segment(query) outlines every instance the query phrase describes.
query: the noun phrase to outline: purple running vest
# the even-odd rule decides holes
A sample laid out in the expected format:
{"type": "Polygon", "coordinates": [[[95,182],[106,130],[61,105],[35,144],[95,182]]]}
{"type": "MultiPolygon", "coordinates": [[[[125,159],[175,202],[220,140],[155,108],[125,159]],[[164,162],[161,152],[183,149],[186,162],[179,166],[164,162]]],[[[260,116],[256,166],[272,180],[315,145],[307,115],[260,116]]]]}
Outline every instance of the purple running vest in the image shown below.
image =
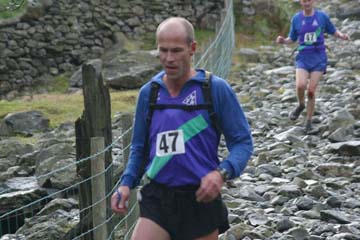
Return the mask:
{"type": "Polygon", "coordinates": [[[301,28],[299,34],[299,45],[298,50],[301,52],[325,52],[324,35],[324,33],[321,27],[318,15],[318,11],[316,9],[313,15],[314,16],[306,17],[304,16],[303,11],[300,12],[300,16],[301,28]]]}
{"type": "MultiPolygon", "coordinates": [[[[154,110],[153,116],[151,122],[149,138],[150,138],[150,163],[148,164],[146,173],[149,178],[168,186],[199,185],[202,177],[211,171],[217,168],[219,161],[217,156],[217,152],[220,136],[215,130],[210,121],[208,111],[204,109],[188,111],[181,109],[167,108],[160,110],[154,110]]],[[[157,102],[159,104],[195,105],[204,103],[202,91],[201,83],[190,80],[187,84],[189,86],[181,91],[180,95],[176,97],[170,97],[164,88],[160,86],[157,102]]]]}

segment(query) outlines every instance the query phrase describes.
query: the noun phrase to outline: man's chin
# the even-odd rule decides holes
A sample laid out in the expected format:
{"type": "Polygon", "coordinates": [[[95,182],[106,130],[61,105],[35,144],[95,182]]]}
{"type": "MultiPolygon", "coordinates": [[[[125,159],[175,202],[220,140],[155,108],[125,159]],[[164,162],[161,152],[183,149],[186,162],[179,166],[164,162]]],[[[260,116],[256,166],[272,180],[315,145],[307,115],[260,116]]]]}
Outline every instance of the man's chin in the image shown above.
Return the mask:
{"type": "Polygon", "coordinates": [[[174,79],[172,78],[177,78],[179,74],[178,73],[177,71],[165,71],[166,74],[168,78],[174,79]]]}

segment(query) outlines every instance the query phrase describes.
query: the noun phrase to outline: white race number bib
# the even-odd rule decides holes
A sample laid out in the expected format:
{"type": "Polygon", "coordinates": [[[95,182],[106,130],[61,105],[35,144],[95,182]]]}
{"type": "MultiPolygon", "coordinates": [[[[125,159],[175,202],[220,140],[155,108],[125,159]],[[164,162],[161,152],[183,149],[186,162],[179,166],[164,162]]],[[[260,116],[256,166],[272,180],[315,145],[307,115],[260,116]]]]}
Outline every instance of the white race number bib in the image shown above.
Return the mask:
{"type": "Polygon", "coordinates": [[[156,147],[156,156],[160,157],[170,155],[181,154],[185,153],[185,147],[183,130],[171,130],[173,131],[168,131],[159,133],[157,134],[156,147]]]}
{"type": "Polygon", "coordinates": [[[317,40],[316,32],[308,32],[310,33],[305,33],[304,38],[304,42],[308,44],[311,44],[316,42],[317,40]]]}

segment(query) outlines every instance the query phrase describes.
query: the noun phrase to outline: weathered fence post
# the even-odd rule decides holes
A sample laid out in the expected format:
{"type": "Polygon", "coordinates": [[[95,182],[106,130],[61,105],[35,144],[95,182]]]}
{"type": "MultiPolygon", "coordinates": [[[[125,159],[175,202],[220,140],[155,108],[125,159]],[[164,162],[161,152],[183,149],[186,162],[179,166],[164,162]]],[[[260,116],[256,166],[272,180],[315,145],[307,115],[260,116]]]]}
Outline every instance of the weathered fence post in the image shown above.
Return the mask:
{"type": "Polygon", "coordinates": [[[106,217],[106,204],[105,181],[105,157],[104,153],[98,154],[100,152],[104,150],[104,137],[91,137],[91,155],[97,154],[91,161],[91,174],[93,177],[91,181],[92,189],[92,198],[93,200],[92,213],[93,226],[95,229],[93,233],[94,237],[94,240],[103,240],[107,238],[106,217]]]}
{"type": "MultiPolygon", "coordinates": [[[[111,113],[110,96],[108,88],[103,84],[102,71],[102,64],[101,60],[97,60],[83,64],[82,69],[83,90],[84,100],[84,110],[81,118],[77,119],[75,123],[76,139],[76,157],[78,162],[77,167],[77,171],[83,181],[79,187],[79,195],[80,221],[76,229],[71,232],[77,236],[92,229],[93,225],[92,218],[93,220],[91,206],[93,201],[91,185],[90,181],[91,177],[91,160],[81,160],[91,155],[90,144],[91,137],[104,137],[105,146],[109,146],[112,142],[111,121],[111,113]]],[[[105,191],[107,196],[112,189],[112,168],[109,167],[112,162],[111,148],[105,154],[105,167],[106,171],[105,176],[106,186],[105,191]]],[[[106,216],[109,218],[111,214],[110,202],[108,198],[106,201],[107,207],[106,216]]],[[[91,232],[83,237],[84,240],[92,240],[93,237],[91,232]]]]}

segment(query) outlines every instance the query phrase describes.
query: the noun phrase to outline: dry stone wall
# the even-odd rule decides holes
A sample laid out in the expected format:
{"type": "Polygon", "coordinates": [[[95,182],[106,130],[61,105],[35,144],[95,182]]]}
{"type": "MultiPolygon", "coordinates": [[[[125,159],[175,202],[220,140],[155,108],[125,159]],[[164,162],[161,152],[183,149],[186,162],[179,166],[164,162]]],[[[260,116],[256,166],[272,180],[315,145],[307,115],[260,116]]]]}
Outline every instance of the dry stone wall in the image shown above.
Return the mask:
{"type": "Polygon", "coordinates": [[[223,1],[217,0],[107,0],[83,0],[79,1],[67,0],[31,0],[28,5],[28,9],[24,15],[16,19],[0,21],[0,95],[2,99],[13,92],[25,91],[39,84],[46,84],[50,77],[64,72],[71,71],[88,59],[97,58],[117,41],[117,33],[123,33],[127,36],[135,38],[143,34],[155,31],[157,26],[161,21],[170,16],[183,16],[190,20],[194,25],[208,28],[212,28],[220,17],[220,11],[223,7],[223,1]]]}

